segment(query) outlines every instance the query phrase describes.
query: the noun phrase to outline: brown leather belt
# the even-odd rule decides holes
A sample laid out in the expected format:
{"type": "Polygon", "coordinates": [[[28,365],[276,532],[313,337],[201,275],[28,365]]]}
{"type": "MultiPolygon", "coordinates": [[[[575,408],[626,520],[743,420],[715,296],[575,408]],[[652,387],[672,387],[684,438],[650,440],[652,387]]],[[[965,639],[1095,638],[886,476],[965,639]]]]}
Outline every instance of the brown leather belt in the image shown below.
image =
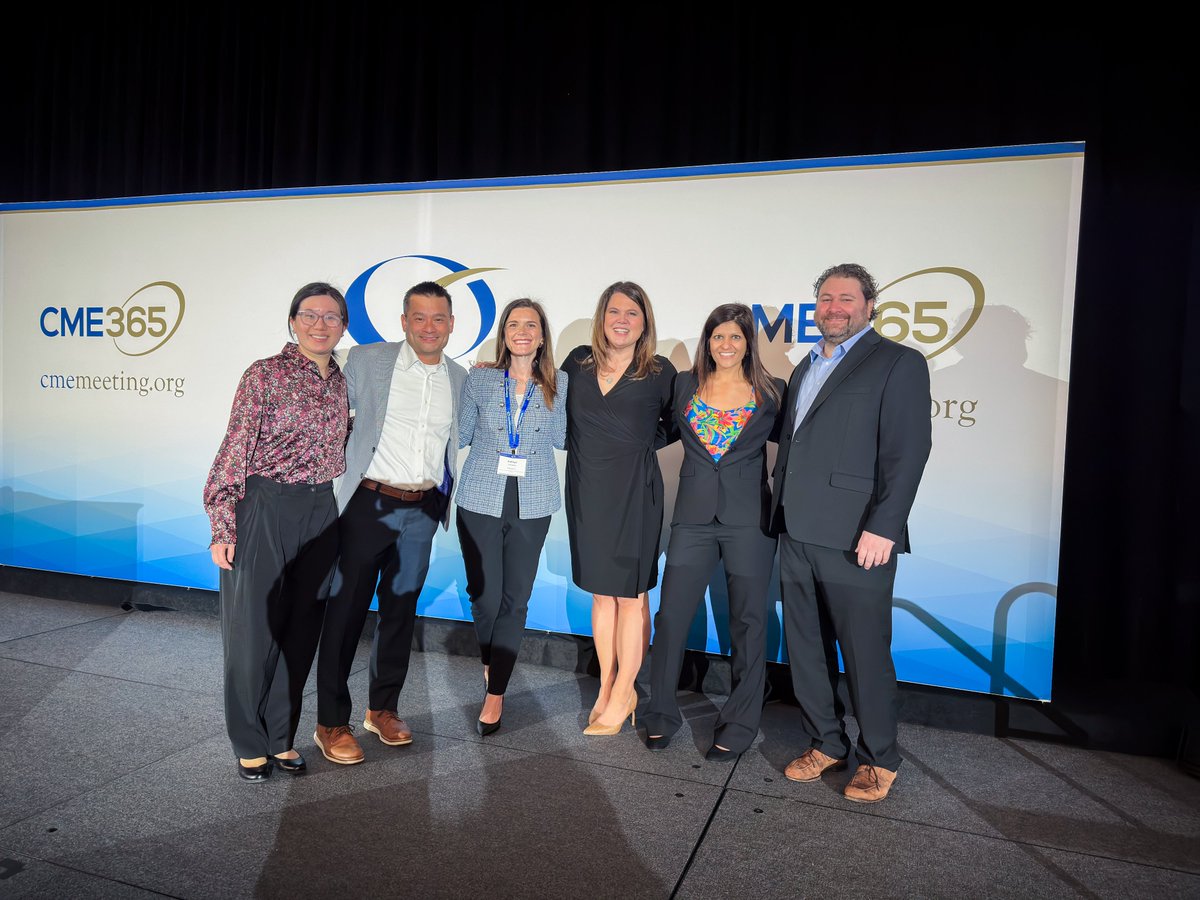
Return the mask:
{"type": "Polygon", "coordinates": [[[414,503],[422,501],[436,489],[432,488],[423,490],[409,490],[398,488],[370,479],[364,479],[360,482],[362,487],[405,502],[414,503]]]}

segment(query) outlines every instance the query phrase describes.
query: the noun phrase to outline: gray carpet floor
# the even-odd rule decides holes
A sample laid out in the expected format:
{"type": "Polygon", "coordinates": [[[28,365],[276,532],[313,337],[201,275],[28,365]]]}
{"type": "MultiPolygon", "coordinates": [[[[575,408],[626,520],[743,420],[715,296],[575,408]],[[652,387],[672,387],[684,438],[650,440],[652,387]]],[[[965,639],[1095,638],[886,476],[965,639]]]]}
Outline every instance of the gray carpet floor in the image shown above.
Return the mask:
{"type": "MultiPolygon", "coordinates": [[[[308,774],[248,785],[237,779],[221,716],[221,639],[216,618],[197,613],[135,610],[0,593],[0,897],[111,898],[365,897],[628,898],[820,897],[1200,897],[1200,783],[1166,761],[902,724],[900,736],[905,763],[887,801],[865,807],[843,800],[844,771],[803,786],[784,779],[783,768],[802,748],[798,710],[778,703],[766,707],[760,741],[734,764],[704,761],[719,697],[681,696],[688,724],[666,751],[651,755],[628,726],[615,738],[582,736],[597,681],[562,669],[521,664],[509,689],[501,732],[484,739],[473,730],[483,691],[479,664],[470,657],[416,652],[399,711],[415,732],[412,746],[392,749],[365,734],[365,763],[347,768],[326,763],[312,743],[316,698],[305,709],[297,747],[309,760],[308,774]]],[[[350,685],[357,703],[366,696],[366,646],[363,642],[350,685]]]]}

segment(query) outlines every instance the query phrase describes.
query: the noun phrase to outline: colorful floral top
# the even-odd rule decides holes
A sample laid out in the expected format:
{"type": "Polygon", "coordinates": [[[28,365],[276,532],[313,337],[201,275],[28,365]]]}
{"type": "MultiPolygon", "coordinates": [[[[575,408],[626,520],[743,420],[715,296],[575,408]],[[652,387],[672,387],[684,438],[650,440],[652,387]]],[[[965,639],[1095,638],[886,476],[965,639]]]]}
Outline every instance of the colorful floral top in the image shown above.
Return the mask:
{"type": "Polygon", "coordinates": [[[316,363],[304,356],[295,343],[287,343],[279,355],[254,362],[242,376],[234,398],[227,432],[212,466],[203,492],[203,502],[211,522],[213,543],[236,543],[235,505],[245,494],[246,477],[256,475],[287,484],[314,484],[330,481],[345,470],[345,450],[349,424],[347,385],[340,368],[331,359],[327,378],[322,379],[316,363]]]}
{"type": "Polygon", "coordinates": [[[752,398],[746,406],[730,410],[723,410],[710,407],[701,400],[698,395],[694,395],[685,412],[685,416],[697,437],[715,461],[719,461],[739,435],[756,408],[756,401],[752,398]]]}

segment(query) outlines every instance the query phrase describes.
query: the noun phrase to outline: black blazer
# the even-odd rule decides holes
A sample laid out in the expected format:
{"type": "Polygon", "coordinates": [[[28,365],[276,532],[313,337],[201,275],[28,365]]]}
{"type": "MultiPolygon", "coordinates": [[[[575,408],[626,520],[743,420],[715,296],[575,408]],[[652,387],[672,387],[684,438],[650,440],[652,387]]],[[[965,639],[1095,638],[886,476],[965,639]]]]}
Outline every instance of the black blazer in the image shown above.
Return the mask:
{"type": "Polygon", "coordinates": [[[909,550],[907,521],[931,447],[930,384],[928,365],[919,352],[882,338],[873,329],[864,334],[828,377],[799,427],[794,429],[795,408],[801,382],[809,366],[808,356],[796,367],[789,381],[774,473],[773,526],[785,529],[792,539],[840,550],[853,550],[863,530],[895,541],[897,553],[909,550]]]}
{"type": "MultiPolygon", "coordinates": [[[[769,397],[757,398],[758,405],[743,430],[719,461],[715,462],[692,429],[684,414],[696,390],[697,382],[692,372],[680,372],[675,383],[672,423],[683,445],[684,451],[672,524],[707,524],[715,518],[724,524],[756,526],[768,530],[771,499],[767,481],[765,443],[778,437],[779,405],[769,397]]],[[[782,398],[786,386],[782,380],[773,378],[782,398]]]]}

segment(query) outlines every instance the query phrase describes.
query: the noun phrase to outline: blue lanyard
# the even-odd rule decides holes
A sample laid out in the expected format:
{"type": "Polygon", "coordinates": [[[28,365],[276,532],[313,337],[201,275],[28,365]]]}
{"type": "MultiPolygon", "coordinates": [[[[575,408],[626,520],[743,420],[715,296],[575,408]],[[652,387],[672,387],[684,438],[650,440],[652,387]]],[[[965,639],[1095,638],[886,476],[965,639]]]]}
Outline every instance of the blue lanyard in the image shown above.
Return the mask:
{"type": "Polygon", "coordinates": [[[511,409],[509,370],[505,369],[504,388],[507,429],[511,455],[515,455],[520,443],[519,428],[532,396],[534,385],[532,374],[529,380],[521,407],[515,425],[512,418],[511,409]]]}

